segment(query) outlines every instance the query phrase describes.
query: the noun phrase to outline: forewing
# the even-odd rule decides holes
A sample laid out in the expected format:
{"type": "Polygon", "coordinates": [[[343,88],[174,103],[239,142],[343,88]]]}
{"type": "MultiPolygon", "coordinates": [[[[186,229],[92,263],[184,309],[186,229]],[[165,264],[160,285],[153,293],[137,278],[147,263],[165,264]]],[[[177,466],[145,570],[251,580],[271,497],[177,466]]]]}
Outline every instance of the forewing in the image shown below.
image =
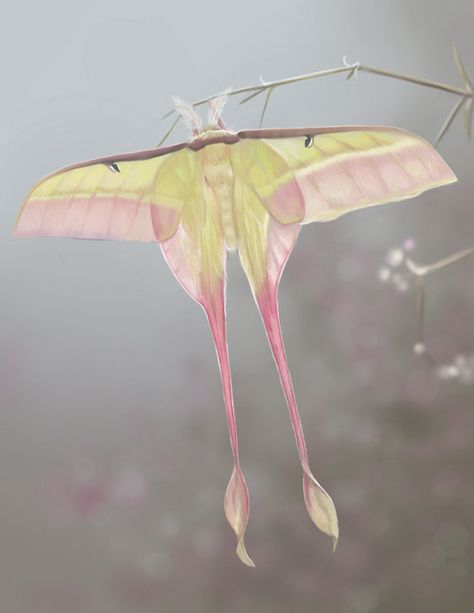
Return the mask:
{"type": "Polygon", "coordinates": [[[174,235],[178,226],[183,205],[189,198],[196,181],[194,153],[181,144],[172,148],[106,158],[73,166],[57,172],[39,182],[28,196],[19,215],[15,231],[15,236],[49,236],[96,239],[151,241],[164,241],[174,235]]]}
{"type": "Polygon", "coordinates": [[[429,189],[457,181],[456,177],[435,149],[422,138],[401,129],[382,127],[339,127],[268,130],[253,130],[238,132],[240,141],[233,151],[234,168],[255,191],[274,218],[281,223],[324,221],[335,219],[343,214],[357,209],[413,197],[429,189]]]}

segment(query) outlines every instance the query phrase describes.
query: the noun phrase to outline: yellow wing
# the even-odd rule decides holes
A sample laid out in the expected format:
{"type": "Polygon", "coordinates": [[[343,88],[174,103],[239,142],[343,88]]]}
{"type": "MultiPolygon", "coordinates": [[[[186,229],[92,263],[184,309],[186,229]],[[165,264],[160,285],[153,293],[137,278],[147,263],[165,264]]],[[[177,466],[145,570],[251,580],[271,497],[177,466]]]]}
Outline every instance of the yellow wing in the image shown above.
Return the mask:
{"type": "Polygon", "coordinates": [[[52,236],[97,239],[152,241],[164,241],[174,235],[178,226],[184,201],[189,201],[197,180],[194,154],[182,144],[165,149],[140,152],[95,160],[63,169],[44,179],[35,186],[25,201],[17,221],[15,236],[52,236]]]}
{"type": "Polygon", "coordinates": [[[251,186],[275,219],[284,224],[298,222],[303,223],[332,220],[345,213],[361,208],[413,197],[429,189],[457,181],[454,174],[432,146],[420,137],[400,129],[384,127],[340,127],[269,130],[252,130],[239,132],[240,142],[233,149],[232,156],[235,172],[251,186]]]}

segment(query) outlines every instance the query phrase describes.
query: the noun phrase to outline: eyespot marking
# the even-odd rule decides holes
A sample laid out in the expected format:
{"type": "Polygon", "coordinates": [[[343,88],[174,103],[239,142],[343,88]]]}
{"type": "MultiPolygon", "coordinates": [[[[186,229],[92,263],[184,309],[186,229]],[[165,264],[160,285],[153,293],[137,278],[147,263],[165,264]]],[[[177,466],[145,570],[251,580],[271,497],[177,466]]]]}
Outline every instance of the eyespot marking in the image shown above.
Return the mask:
{"type": "Polygon", "coordinates": [[[314,137],[310,135],[307,135],[305,138],[304,144],[305,148],[310,148],[313,146],[314,142],[314,137]]]}
{"type": "Polygon", "coordinates": [[[115,162],[113,162],[107,165],[109,169],[110,170],[115,173],[120,173],[120,170],[118,164],[115,162]]]}

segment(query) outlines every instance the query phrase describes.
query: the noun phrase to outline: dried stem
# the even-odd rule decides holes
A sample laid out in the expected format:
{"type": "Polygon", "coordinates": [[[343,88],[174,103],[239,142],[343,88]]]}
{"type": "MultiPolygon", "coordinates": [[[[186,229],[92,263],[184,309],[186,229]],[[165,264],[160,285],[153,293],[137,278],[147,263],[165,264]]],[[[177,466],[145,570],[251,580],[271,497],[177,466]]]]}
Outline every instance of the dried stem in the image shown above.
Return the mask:
{"type": "Polygon", "coordinates": [[[179,114],[175,119],[170,127],[158,144],[157,147],[160,147],[166,140],[171,134],[176,126],[180,118],[179,114]]]}
{"type": "MultiPolygon", "coordinates": [[[[253,93],[246,99],[248,100],[261,93],[277,86],[282,86],[307,80],[314,79],[340,73],[350,72],[353,71],[353,66],[347,66],[343,66],[305,74],[270,82],[262,82],[256,85],[247,86],[232,90],[229,94],[229,96],[234,96],[245,93],[253,93]]],[[[192,102],[192,106],[197,107],[208,103],[210,99],[217,97],[217,94],[192,102]]],[[[176,112],[172,109],[162,117],[164,119],[176,112]]]]}
{"type": "Polygon", "coordinates": [[[467,137],[469,142],[471,141],[472,126],[473,104],[473,100],[469,99],[466,103],[464,109],[465,107],[464,118],[464,126],[467,137]]]}
{"type": "Polygon", "coordinates": [[[458,100],[449,114],[435,139],[435,145],[438,145],[449,128],[465,102],[465,97],[463,96],[458,100]]]}
{"type": "Polygon", "coordinates": [[[418,277],[416,280],[417,300],[418,328],[418,333],[417,346],[424,347],[424,314],[425,292],[424,281],[422,277],[418,277]]]}
{"type": "Polygon", "coordinates": [[[417,264],[410,259],[405,260],[408,270],[417,277],[423,277],[431,273],[442,269],[452,264],[462,260],[474,254],[474,246],[455,253],[448,256],[430,265],[426,265],[424,266],[417,264]]]}
{"type": "Polygon", "coordinates": [[[417,307],[417,341],[414,347],[415,353],[423,356],[429,360],[432,365],[439,366],[439,364],[435,357],[427,350],[425,342],[424,332],[425,310],[425,277],[434,272],[441,270],[474,254],[474,246],[450,255],[429,265],[421,265],[408,258],[405,260],[405,264],[410,273],[416,277],[417,307]]]}
{"type": "MultiPolygon", "coordinates": [[[[276,88],[301,82],[339,74],[346,74],[349,80],[360,72],[364,72],[384,77],[403,81],[449,93],[460,97],[455,106],[448,116],[439,133],[435,143],[438,143],[447,131],[460,110],[464,105],[465,115],[465,126],[466,132],[469,136],[472,111],[472,101],[474,97],[474,89],[456,48],[453,43],[452,51],[456,67],[463,81],[465,88],[455,86],[423,78],[383,69],[359,63],[348,64],[344,58],[342,66],[313,72],[272,81],[265,81],[261,79],[259,84],[242,87],[231,91],[228,96],[237,96],[241,94],[247,94],[238,104],[244,104],[267,91],[267,95],[261,115],[261,123],[265,115],[271,94],[276,88]]],[[[196,100],[191,106],[195,107],[203,105],[219,94],[196,100]]],[[[170,135],[176,125],[174,123],[162,141],[162,142],[170,135]]],[[[162,117],[166,118],[176,112],[171,110],[162,117]]]]}
{"type": "Polygon", "coordinates": [[[261,115],[259,123],[259,126],[262,127],[265,114],[267,110],[271,95],[273,93],[274,89],[275,88],[268,88],[267,93],[261,115]]]}

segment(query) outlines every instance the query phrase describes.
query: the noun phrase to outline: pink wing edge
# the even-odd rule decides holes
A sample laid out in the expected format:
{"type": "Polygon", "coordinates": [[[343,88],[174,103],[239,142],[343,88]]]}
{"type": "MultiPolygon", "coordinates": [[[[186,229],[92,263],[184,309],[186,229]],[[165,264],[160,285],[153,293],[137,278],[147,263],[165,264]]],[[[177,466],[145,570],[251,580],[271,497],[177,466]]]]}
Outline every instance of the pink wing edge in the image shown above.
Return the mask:
{"type": "Polygon", "coordinates": [[[180,143],[170,146],[96,158],[64,167],[45,176],[34,185],[25,199],[17,216],[13,232],[15,238],[48,236],[53,237],[86,238],[93,240],[126,240],[125,232],[130,240],[147,241],[159,241],[168,239],[171,235],[165,231],[169,226],[175,229],[179,217],[172,211],[148,205],[141,205],[137,200],[113,197],[101,199],[101,207],[90,216],[90,197],[76,198],[73,211],[70,205],[70,198],[44,200],[44,201],[31,200],[31,196],[39,185],[51,178],[75,169],[101,164],[108,165],[125,161],[136,161],[150,159],[172,153],[186,147],[188,143],[180,143]]]}
{"type": "MultiPolygon", "coordinates": [[[[36,183],[25,200],[17,217],[13,233],[15,237],[52,236],[74,237],[79,238],[86,233],[88,238],[101,240],[108,239],[124,239],[124,228],[128,228],[128,239],[143,241],[165,241],[174,234],[177,219],[173,219],[173,213],[168,211],[161,212],[155,207],[138,206],[137,202],[129,199],[103,199],[103,207],[86,223],[86,219],[89,209],[89,198],[77,203],[76,214],[66,221],[65,216],[69,211],[66,203],[61,201],[46,201],[32,205],[30,197],[39,184],[52,177],[70,170],[98,164],[106,164],[151,159],[186,148],[196,151],[212,144],[220,143],[233,144],[242,139],[258,139],[287,138],[332,133],[340,133],[357,130],[370,131],[382,130],[405,134],[417,139],[433,152],[435,161],[441,161],[443,166],[440,170],[446,173],[445,182],[455,181],[456,177],[430,144],[420,137],[403,129],[387,126],[350,125],[346,126],[261,129],[230,132],[204,139],[200,138],[164,147],[102,157],[64,167],[46,176],[36,183]],[[165,231],[169,226],[173,229],[172,233],[165,231]],[[112,210],[116,219],[112,220],[112,210]]],[[[291,214],[285,222],[281,217],[280,209],[284,209],[288,190],[287,186],[281,194],[274,194],[275,206],[267,202],[269,211],[278,221],[285,223],[304,222],[303,216],[291,214]]],[[[307,183],[306,188],[313,192],[312,186],[307,183]]]]}
{"type": "Polygon", "coordinates": [[[337,126],[320,128],[270,129],[248,130],[238,133],[241,138],[265,139],[314,136],[330,133],[334,134],[360,130],[367,132],[387,131],[411,137],[414,141],[398,151],[387,150],[376,155],[371,151],[355,151],[353,156],[350,152],[342,159],[337,155],[321,164],[316,163],[313,168],[301,169],[300,174],[278,188],[265,202],[267,209],[279,223],[323,221],[335,219],[342,214],[388,202],[395,202],[414,197],[429,189],[440,187],[457,181],[457,177],[435,148],[422,137],[403,129],[387,126],[337,126]],[[410,173],[409,168],[416,168],[416,176],[410,173]]]}

